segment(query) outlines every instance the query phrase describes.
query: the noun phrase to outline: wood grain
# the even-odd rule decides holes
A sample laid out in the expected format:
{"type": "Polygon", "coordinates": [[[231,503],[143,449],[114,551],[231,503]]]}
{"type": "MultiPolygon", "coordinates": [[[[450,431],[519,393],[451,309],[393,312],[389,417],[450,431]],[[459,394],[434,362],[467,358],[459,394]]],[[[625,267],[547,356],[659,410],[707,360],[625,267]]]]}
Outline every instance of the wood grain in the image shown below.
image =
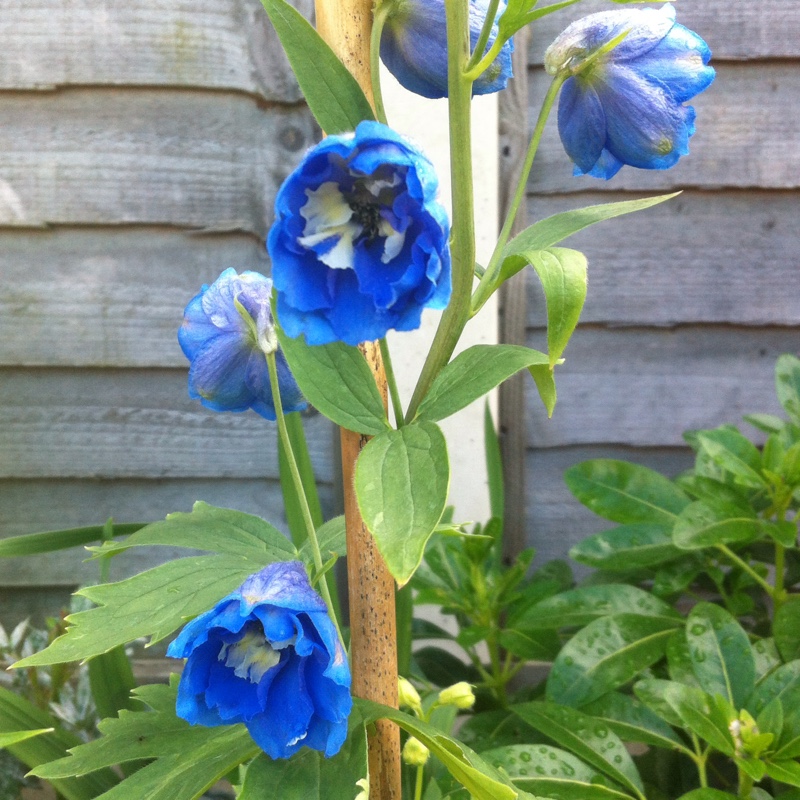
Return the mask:
{"type": "MultiPolygon", "coordinates": [[[[573,177],[571,164],[558,138],[555,113],[549,120],[531,176],[530,191],[539,193],[616,190],[661,190],[675,187],[788,189],[800,186],[800,69],[788,63],[718,64],[717,78],[708,90],[691,101],[697,112],[697,132],[690,141],[690,155],[681,159],[677,165],[666,171],[637,170],[626,166],[609,182],[587,176],[573,177]]],[[[541,68],[536,68],[531,75],[530,115],[536,115],[550,79],[541,68]]]]}
{"type": "Polygon", "coordinates": [[[215,230],[242,230],[264,235],[273,218],[274,193],[317,135],[310,114],[304,107],[260,107],[254,99],[238,94],[171,91],[76,89],[50,95],[27,93],[0,94],[0,225],[31,227],[55,223],[107,224],[165,224],[215,230]]]}
{"type": "MultiPolygon", "coordinates": [[[[156,0],[5,0],[0,17],[0,37],[4,44],[0,65],[0,89],[49,89],[71,85],[174,86],[232,89],[255,94],[268,101],[297,102],[302,97],[276,35],[259,0],[171,0],[167,3],[156,0]]],[[[292,4],[308,17],[314,13],[312,0],[293,0],[292,4]]]]}

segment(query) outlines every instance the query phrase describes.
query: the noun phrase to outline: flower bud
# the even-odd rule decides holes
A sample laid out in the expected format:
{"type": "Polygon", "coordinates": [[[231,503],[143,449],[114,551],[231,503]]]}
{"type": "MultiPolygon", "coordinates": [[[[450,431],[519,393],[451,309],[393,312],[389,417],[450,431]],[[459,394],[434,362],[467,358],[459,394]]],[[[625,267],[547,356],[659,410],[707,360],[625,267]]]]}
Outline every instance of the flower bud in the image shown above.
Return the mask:
{"type": "Polygon", "coordinates": [[[421,699],[415,687],[405,678],[399,676],[398,683],[398,701],[400,707],[408,707],[416,714],[420,716],[422,712],[421,699]]]}
{"type": "Polygon", "coordinates": [[[430,751],[424,744],[414,737],[410,737],[406,742],[403,748],[402,753],[403,761],[410,766],[419,767],[425,766],[430,757],[430,751]]]}
{"type": "Polygon", "coordinates": [[[474,704],[476,699],[472,686],[468,683],[462,681],[444,689],[439,694],[438,701],[440,705],[451,705],[463,710],[470,709],[474,704]]]}

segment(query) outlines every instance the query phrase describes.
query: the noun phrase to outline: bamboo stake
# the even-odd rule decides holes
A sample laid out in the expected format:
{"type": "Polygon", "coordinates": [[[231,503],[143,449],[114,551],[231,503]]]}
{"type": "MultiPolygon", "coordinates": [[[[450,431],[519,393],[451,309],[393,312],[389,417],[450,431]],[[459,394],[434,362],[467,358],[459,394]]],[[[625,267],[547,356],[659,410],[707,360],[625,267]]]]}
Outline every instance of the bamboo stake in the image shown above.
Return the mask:
{"type": "MultiPolygon", "coordinates": [[[[356,696],[397,707],[397,646],[394,581],[360,515],[354,491],[355,461],[368,438],[342,428],[341,440],[345,514],[347,535],[347,554],[351,642],[352,691],[356,696]]],[[[370,66],[370,38],[373,0],[315,0],[317,30],[356,78],[367,96],[372,101],[370,66]]],[[[401,789],[399,728],[387,720],[376,722],[376,731],[369,739],[370,799],[375,800],[400,800],[401,789]]],[[[387,383],[378,343],[364,343],[360,348],[372,370],[386,405],[387,399],[387,383]]]]}

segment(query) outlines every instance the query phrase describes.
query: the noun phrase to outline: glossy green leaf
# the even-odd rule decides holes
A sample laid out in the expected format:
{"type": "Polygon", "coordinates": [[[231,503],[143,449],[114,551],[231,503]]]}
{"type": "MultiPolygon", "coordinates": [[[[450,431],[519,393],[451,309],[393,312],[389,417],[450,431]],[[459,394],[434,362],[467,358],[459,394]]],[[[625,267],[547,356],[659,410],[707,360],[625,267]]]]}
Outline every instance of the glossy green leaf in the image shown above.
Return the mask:
{"type": "Polygon", "coordinates": [[[771,638],[759,639],[751,643],[751,648],[756,669],[756,679],[759,683],[770,673],[782,664],[782,660],[775,644],[774,639],[770,637],[771,638]]]}
{"type": "Polygon", "coordinates": [[[450,416],[481,397],[520,370],[548,363],[547,355],[522,346],[521,345],[474,345],[457,356],[440,372],[421,404],[417,414],[418,418],[436,421],[450,416]]]}
{"type": "Polygon", "coordinates": [[[800,690],[800,660],[794,660],[779,666],[760,681],[746,701],[745,708],[756,717],[768,705],[774,700],[783,698],[800,690]]]}
{"type": "Polygon", "coordinates": [[[329,134],[353,131],[360,121],[374,119],[374,113],[359,84],[307,20],[285,0],[262,0],[263,5],[277,33],[310,109],[323,130],[329,134]]]}
{"type": "Polygon", "coordinates": [[[298,552],[286,536],[269,523],[257,516],[229,509],[219,508],[197,501],[190,513],[177,512],[168,515],[165,520],[152,523],[122,541],[112,540],[92,550],[96,556],[112,555],[137,546],[158,546],[181,547],[207,551],[246,559],[252,563],[253,572],[270,563],[297,559],[298,552]]]}
{"type": "Polygon", "coordinates": [[[795,424],[800,425],[800,361],[795,355],[785,354],[778,358],[775,371],[775,381],[777,397],[789,417],[795,424]]]}
{"type": "Polygon", "coordinates": [[[671,680],[698,688],[700,685],[694,671],[694,665],[686,636],[685,628],[676,631],[667,642],[666,654],[669,674],[671,680]]]}
{"type": "Polygon", "coordinates": [[[507,709],[478,712],[464,718],[464,722],[458,733],[459,740],[478,752],[514,744],[531,744],[545,741],[544,736],[521,720],[519,716],[507,709]]]}
{"type": "Polygon", "coordinates": [[[229,556],[203,556],[174,560],[120,582],[82,588],[78,593],[98,605],[94,608],[69,615],[67,632],[42,651],[16,662],[15,668],[46,665],[90,658],[141,637],[151,636],[151,643],[159,641],[184,624],[189,619],[207,610],[240,585],[253,571],[253,562],[229,556]]]}
{"type": "Polygon", "coordinates": [[[425,679],[440,687],[445,687],[460,681],[465,681],[469,683],[476,683],[481,679],[475,667],[449,652],[437,647],[427,646],[413,652],[413,661],[425,679]]]}
{"type": "Polygon", "coordinates": [[[624,584],[602,584],[602,585],[578,587],[548,598],[526,609],[522,614],[512,617],[511,622],[515,627],[532,630],[539,629],[553,629],[570,626],[583,626],[597,619],[614,614],[630,612],[641,615],[671,617],[679,619],[679,615],[667,604],[640,588],[624,584]]]}
{"type": "Polygon", "coordinates": [[[564,474],[564,479],[569,489],[581,503],[600,516],[618,523],[654,523],[666,525],[674,524],[676,517],[689,503],[689,498],[673,482],[651,469],[627,462],[608,459],[598,459],[583,462],[568,469],[564,474]]]}
{"type": "Polygon", "coordinates": [[[548,737],[577,756],[588,764],[639,796],[644,792],[641,778],[633,761],[620,738],[603,723],[574,709],[549,702],[532,702],[511,707],[513,711],[525,722],[544,733],[548,737]]]}
{"type": "Polygon", "coordinates": [[[719,694],[724,697],[737,708],[741,708],[755,686],[755,664],[752,654],[748,635],[735,619],[722,607],[701,601],[693,607],[686,622],[686,635],[696,677],[702,689],[712,696],[719,694]]]}
{"type": "MultiPolygon", "coordinates": [[[[5,538],[0,541],[0,557],[12,557],[32,555],[57,551],[102,542],[104,525],[88,527],[37,533],[5,538]]],[[[127,535],[132,534],[144,527],[147,523],[131,523],[127,524],[114,524],[114,535],[127,535]]]]}
{"type": "Polygon", "coordinates": [[[765,487],[765,481],[761,473],[761,456],[754,444],[737,430],[729,426],[722,426],[716,429],[700,431],[696,436],[701,448],[717,466],[735,476],[736,481],[745,486],[758,489],[765,487]]]}
{"type": "Polygon", "coordinates": [[[582,711],[604,722],[625,742],[639,742],[657,747],[671,749],[685,749],[684,743],[671,727],[636,698],[626,694],[612,691],[584,706],[582,711]]]}
{"type": "Polygon", "coordinates": [[[433,422],[421,421],[396,430],[388,431],[372,439],[362,451],[356,465],[355,488],[361,515],[373,535],[390,572],[400,585],[405,584],[420,564],[425,546],[444,512],[449,486],[449,465],[445,439],[440,429],[433,422]]]}
{"type": "Polygon", "coordinates": [[[577,325],[586,296],[587,284],[587,259],[580,251],[563,248],[550,248],[541,250],[527,250],[520,254],[536,271],[545,295],[547,311],[547,335],[549,362],[551,369],[556,365],[577,325]]]}
{"type": "Polygon", "coordinates": [[[295,338],[287,337],[278,324],[276,328],[281,346],[300,389],[308,401],[325,416],[341,427],[352,431],[369,435],[377,435],[389,429],[386,412],[372,372],[360,350],[340,342],[317,346],[308,346],[303,336],[295,338]]]}
{"type": "Polygon", "coordinates": [[[624,570],[651,567],[675,559],[681,555],[681,551],[673,545],[670,526],[656,523],[626,524],[588,537],[570,549],[570,557],[582,564],[606,570],[624,570]]]}
{"type": "Polygon", "coordinates": [[[326,758],[323,753],[305,748],[290,759],[273,760],[263,753],[248,766],[243,786],[236,800],[264,800],[269,797],[284,800],[326,800],[331,797],[340,800],[354,800],[363,790],[368,778],[367,743],[365,726],[356,712],[350,717],[348,737],[340,751],[331,758],[326,758]]]}
{"type": "Polygon", "coordinates": [[[402,729],[422,742],[442,763],[449,773],[467,789],[476,800],[516,800],[518,794],[502,775],[476,753],[456,740],[430,725],[390,707],[362,699],[354,698],[354,702],[366,722],[382,719],[388,719],[394,722],[402,729]]]}
{"type": "Polygon", "coordinates": [[[793,760],[785,760],[783,761],[765,761],[766,774],[775,780],[788,785],[796,787],[800,787],[800,763],[793,760]]]}
{"type": "Polygon", "coordinates": [[[537,391],[544,406],[547,412],[548,418],[552,417],[557,400],[557,393],[554,375],[553,368],[548,365],[541,365],[537,366],[532,366],[529,370],[537,388],[537,391]]]}
{"type": "Polygon", "coordinates": [[[547,700],[569,706],[580,707],[633,679],[644,669],[663,657],[668,639],[680,622],[672,617],[654,617],[629,613],[614,615],[595,620],[577,633],[564,646],[553,664],[547,683],[547,700]]]}
{"type": "Polygon", "coordinates": [[[782,695],[782,705],[784,709],[783,724],[780,737],[775,745],[773,756],[775,760],[795,759],[800,758],[800,689],[794,687],[794,690],[782,695]]]}
{"type": "Polygon", "coordinates": [[[710,507],[705,502],[696,501],[684,509],[676,521],[673,531],[673,543],[682,550],[694,550],[730,543],[751,541],[759,536],[761,529],[759,520],[749,517],[728,518],[710,507]]]}
{"type": "Polygon", "coordinates": [[[502,648],[521,659],[543,661],[552,661],[558,653],[561,647],[561,640],[555,631],[537,630],[524,629],[512,626],[503,630],[499,637],[499,643],[502,648]]]}
{"type": "Polygon", "coordinates": [[[497,768],[505,771],[516,785],[534,795],[559,800],[626,800],[631,795],[603,784],[601,774],[567,751],[546,745],[522,744],[496,748],[483,752],[483,757],[497,768]]]}
{"type": "Polygon", "coordinates": [[[773,633],[776,645],[784,660],[789,661],[800,659],[800,595],[794,595],[789,597],[787,601],[782,604],[775,615],[773,623],[773,633]]]}
{"type": "Polygon", "coordinates": [[[681,796],[678,800],[737,800],[737,796],[717,789],[705,787],[693,790],[681,796]]]}

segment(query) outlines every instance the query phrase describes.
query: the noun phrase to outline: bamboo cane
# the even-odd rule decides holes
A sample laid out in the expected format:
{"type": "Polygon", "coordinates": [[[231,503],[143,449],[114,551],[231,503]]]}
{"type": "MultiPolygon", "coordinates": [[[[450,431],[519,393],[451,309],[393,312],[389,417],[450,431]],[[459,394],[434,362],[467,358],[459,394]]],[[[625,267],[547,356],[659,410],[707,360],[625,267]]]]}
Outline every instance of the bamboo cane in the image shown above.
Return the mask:
{"type": "MultiPolygon", "coordinates": [[[[359,512],[354,490],[355,461],[368,438],[342,428],[341,439],[345,513],[347,536],[349,604],[350,612],[352,687],[354,695],[397,707],[397,647],[394,582],[359,512]]],[[[373,0],[315,0],[317,30],[356,78],[367,96],[372,101],[369,52],[373,0]]],[[[399,728],[385,719],[376,723],[375,733],[369,738],[370,800],[401,800],[399,728]]],[[[386,405],[387,385],[378,343],[364,343],[360,348],[372,370],[386,405]]]]}

